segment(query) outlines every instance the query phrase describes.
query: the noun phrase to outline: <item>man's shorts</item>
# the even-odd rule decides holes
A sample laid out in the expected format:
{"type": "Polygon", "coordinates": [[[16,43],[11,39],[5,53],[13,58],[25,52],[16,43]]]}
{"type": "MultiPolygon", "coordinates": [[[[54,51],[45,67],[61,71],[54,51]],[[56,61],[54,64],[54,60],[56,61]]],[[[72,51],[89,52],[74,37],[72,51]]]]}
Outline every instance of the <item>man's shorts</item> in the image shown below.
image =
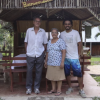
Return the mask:
{"type": "Polygon", "coordinates": [[[73,74],[73,75],[78,77],[82,77],[81,67],[80,64],[79,59],[71,59],[65,58],[64,67],[66,77],[67,76],[71,75],[70,74],[70,69],[72,66],[73,74]]]}

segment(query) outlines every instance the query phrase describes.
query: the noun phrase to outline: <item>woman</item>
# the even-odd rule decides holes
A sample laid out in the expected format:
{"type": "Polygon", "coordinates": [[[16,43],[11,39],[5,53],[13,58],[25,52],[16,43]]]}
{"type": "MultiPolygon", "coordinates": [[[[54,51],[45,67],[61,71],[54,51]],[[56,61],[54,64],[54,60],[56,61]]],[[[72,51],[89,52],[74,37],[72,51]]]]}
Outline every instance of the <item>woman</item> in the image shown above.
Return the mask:
{"type": "Polygon", "coordinates": [[[45,60],[45,65],[44,65],[47,70],[46,78],[51,81],[52,86],[52,90],[48,92],[49,94],[54,93],[56,93],[56,96],[59,96],[61,93],[62,80],[66,79],[65,78],[64,69],[64,63],[66,52],[65,48],[66,49],[65,43],[62,39],[58,38],[58,29],[54,28],[51,30],[53,39],[51,40],[49,40],[47,47],[46,59],[45,60]],[[56,80],[57,82],[57,92],[56,89],[56,80]]]}

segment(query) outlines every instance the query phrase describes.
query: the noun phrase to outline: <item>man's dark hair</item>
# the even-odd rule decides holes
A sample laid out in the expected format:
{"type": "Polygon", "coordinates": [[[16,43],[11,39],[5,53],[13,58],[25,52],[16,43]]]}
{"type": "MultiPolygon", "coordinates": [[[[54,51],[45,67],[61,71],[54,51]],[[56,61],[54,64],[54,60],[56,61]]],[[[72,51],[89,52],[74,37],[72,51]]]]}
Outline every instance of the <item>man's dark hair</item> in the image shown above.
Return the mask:
{"type": "Polygon", "coordinates": [[[36,15],[33,19],[34,22],[36,18],[40,19],[41,21],[41,18],[37,16],[36,15]]]}
{"type": "Polygon", "coordinates": [[[73,25],[73,23],[71,19],[65,19],[63,22],[63,26],[65,23],[65,21],[70,21],[71,25],[73,25]]]}

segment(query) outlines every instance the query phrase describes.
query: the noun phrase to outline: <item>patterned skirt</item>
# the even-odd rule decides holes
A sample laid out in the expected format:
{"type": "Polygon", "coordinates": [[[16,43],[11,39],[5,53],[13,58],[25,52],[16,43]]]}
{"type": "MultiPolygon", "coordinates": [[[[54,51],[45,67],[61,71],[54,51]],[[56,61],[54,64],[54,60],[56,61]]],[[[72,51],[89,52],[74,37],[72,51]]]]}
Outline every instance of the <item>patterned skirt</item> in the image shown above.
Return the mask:
{"type": "Polygon", "coordinates": [[[58,81],[66,79],[65,78],[64,68],[62,69],[58,66],[48,66],[46,76],[47,79],[53,81],[58,81]]]}

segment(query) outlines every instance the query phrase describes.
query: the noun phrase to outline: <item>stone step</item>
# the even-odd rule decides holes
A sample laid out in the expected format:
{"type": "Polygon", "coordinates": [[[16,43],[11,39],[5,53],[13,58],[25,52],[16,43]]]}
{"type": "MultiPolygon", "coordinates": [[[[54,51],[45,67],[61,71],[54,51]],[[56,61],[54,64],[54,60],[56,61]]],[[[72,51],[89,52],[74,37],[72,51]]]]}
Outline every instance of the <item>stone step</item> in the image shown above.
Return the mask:
{"type": "Polygon", "coordinates": [[[32,97],[30,98],[29,96],[28,100],[92,100],[92,98],[80,98],[82,97],[78,98],[76,98],[72,97],[74,98],[66,97],[61,97],[57,96],[59,97],[32,97]]]}
{"type": "Polygon", "coordinates": [[[92,100],[92,98],[70,98],[64,97],[64,100],[92,100]]]}
{"type": "Polygon", "coordinates": [[[32,96],[34,97],[28,96],[22,96],[24,97],[20,96],[17,96],[13,97],[4,97],[0,98],[0,100],[92,100],[92,98],[87,98],[75,97],[76,98],[72,97],[64,97],[56,96],[58,97],[54,96],[32,96]]]}

